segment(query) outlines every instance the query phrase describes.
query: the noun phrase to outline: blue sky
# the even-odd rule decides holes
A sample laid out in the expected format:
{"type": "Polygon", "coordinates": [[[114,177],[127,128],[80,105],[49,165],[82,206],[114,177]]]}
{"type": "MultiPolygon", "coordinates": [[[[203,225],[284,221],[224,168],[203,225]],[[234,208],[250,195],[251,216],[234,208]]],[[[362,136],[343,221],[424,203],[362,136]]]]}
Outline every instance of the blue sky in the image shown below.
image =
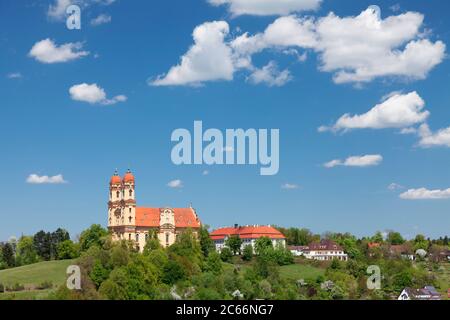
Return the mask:
{"type": "Polygon", "coordinates": [[[313,232],[348,231],[360,236],[372,234],[378,230],[396,229],[409,238],[419,232],[434,237],[448,234],[450,223],[450,128],[450,65],[446,55],[450,38],[447,1],[293,0],[294,5],[271,8],[242,6],[242,0],[212,1],[108,1],[80,0],[82,30],[67,30],[64,14],[58,13],[58,1],[6,1],[0,2],[0,137],[2,178],[0,220],[0,239],[64,227],[74,235],[93,223],[106,224],[109,179],[116,167],[123,174],[129,166],[135,174],[138,206],[183,207],[192,202],[204,223],[216,227],[235,224],[272,224],[310,228],[313,232]],[[202,120],[205,128],[280,128],[280,172],[274,176],[259,176],[259,166],[175,166],[170,159],[172,131],[178,128],[192,129],[194,120],[202,120]],[[377,4],[382,11],[379,19],[367,8],[377,4]],[[192,45],[203,50],[204,57],[187,52],[192,45]],[[276,23],[271,37],[264,37],[265,28],[276,23]],[[191,33],[198,25],[201,32],[195,44],[191,33]],[[182,187],[170,188],[168,182],[181,179],[182,187]],[[104,23],[94,26],[92,20],[101,15],[104,23]],[[239,47],[237,39],[246,41],[246,47],[239,47]],[[190,65],[179,65],[183,55],[190,65]],[[370,31],[356,26],[362,22],[370,31]],[[319,133],[321,125],[329,129],[319,133]],[[335,166],[323,166],[333,160],[335,166]]]}

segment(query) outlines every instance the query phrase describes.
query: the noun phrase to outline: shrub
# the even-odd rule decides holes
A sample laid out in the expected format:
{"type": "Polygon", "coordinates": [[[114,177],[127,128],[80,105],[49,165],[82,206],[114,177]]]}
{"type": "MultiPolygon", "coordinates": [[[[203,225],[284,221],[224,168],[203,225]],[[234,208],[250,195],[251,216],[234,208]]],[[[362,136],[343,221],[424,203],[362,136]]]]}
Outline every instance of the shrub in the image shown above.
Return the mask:
{"type": "Polygon", "coordinates": [[[232,258],[233,255],[231,250],[227,247],[224,247],[221,251],[220,256],[221,260],[225,262],[230,262],[232,258]]]}
{"type": "Polygon", "coordinates": [[[49,289],[53,287],[53,283],[50,281],[45,281],[43,282],[37,286],[38,291],[39,290],[42,290],[49,289]]]}
{"type": "Polygon", "coordinates": [[[23,291],[25,289],[24,286],[24,285],[17,283],[15,284],[11,287],[11,291],[23,291]]]}

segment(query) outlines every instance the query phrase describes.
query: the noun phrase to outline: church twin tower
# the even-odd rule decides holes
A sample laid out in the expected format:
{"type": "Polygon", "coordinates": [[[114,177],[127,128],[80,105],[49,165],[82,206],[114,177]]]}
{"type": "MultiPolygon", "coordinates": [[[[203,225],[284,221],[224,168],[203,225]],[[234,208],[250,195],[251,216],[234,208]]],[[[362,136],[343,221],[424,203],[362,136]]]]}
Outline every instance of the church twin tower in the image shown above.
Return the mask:
{"type": "Polygon", "coordinates": [[[118,174],[116,170],[110,181],[110,190],[108,206],[109,220],[108,227],[123,226],[135,226],[136,216],[135,184],[135,178],[129,169],[122,179],[118,174]]]}
{"type": "Polygon", "coordinates": [[[179,234],[188,229],[192,230],[194,234],[198,234],[201,223],[194,208],[171,208],[167,207],[163,208],[159,208],[137,207],[135,195],[135,178],[129,169],[122,179],[117,172],[111,177],[109,187],[108,216],[108,228],[112,235],[113,241],[124,240],[133,241],[138,250],[142,251],[151,234],[156,234],[162,246],[169,246],[175,242],[179,234]]]}

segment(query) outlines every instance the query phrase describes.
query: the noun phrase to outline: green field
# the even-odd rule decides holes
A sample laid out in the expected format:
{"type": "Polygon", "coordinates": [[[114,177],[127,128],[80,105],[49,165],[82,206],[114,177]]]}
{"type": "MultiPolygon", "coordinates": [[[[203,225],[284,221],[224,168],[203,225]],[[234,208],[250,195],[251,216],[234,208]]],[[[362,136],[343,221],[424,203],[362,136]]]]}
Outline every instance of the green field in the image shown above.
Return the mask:
{"type": "Polygon", "coordinates": [[[280,274],[283,278],[294,281],[302,279],[309,281],[314,280],[320,275],[324,275],[325,269],[303,264],[294,264],[292,265],[288,265],[280,267],[280,274]]]}
{"type": "Polygon", "coordinates": [[[0,271],[0,283],[9,286],[16,284],[16,283],[27,286],[36,286],[46,281],[52,282],[55,285],[63,284],[66,278],[66,270],[68,266],[72,264],[74,260],[62,260],[58,261],[47,261],[15,268],[3,270],[0,271]]]}

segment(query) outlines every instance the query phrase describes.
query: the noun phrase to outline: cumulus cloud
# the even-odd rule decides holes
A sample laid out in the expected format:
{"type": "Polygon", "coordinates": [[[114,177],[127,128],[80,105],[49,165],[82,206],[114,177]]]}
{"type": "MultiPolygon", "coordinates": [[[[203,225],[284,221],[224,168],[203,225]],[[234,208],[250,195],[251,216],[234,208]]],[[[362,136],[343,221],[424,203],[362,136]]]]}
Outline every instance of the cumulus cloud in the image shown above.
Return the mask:
{"type": "Polygon", "coordinates": [[[348,157],[348,158],[344,160],[338,159],[333,160],[324,164],[324,167],[329,168],[333,168],[338,166],[357,167],[363,167],[376,166],[380,164],[384,158],[380,155],[365,155],[363,156],[356,156],[348,157]]]}
{"type": "Polygon", "coordinates": [[[268,64],[260,69],[256,68],[253,71],[247,79],[250,83],[255,84],[259,84],[263,83],[270,87],[277,86],[277,87],[282,86],[291,80],[292,78],[288,69],[282,71],[278,70],[277,64],[273,61],[270,61],[268,64]]]}
{"type": "Polygon", "coordinates": [[[411,189],[401,194],[400,197],[401,199],[410,200],[431,200],[450,199],[450,188],[445,190],[429,190],[425,188],[422,188],[418,189],[411,189]]]}
{"type": "Polygon", "coordinates": [[[430,114],[428,111],[423,110],[425,106],[424,100],[419,96],[417,92],[413,92],[406,94],[402,94],[396,93],[364,114],[356,115],[345,114],[331,127],[327,127],[323,126],[319,128],[319,132],[323,132],[329,130],[334,131],[356,129],[373,129],[396,128],[404,128],[424,122],[430,114]]]}
{"type": "Polygon", "coordinates": [[[63,175],[59,174],[59,175],[52,176],[48,176],[44,175],[45,176],[40,176],[36,174],[30,174],[27,179],[26,182],[30,184],[63,184],[68,182],[64,180],[63,175]]]}
{"type": "Polygon", "coordinates": [[[124,95],[117,95],[111,99],[107,99],[105,90],[96,84],[91,84],[84,83],[72,86],[69,90],[70,95],[73,100],[85,102],[92,104],[112,105],[121,102],[125,102],[128,98],[124,95]]]}
{"type": "Polygon", "coordinates": [[[177,179],[178,180],[173,180],[168,183],[167,186],[171,188],[183,188],[183,184],[181,180],[177,179]]]}
{"type": "Polygon", "coordinates": [[[107,6],[115,2],[115,0],[54,0],[49,6],[47,12],[47,16],[51,19],[61,21],[66,17],[66,9],[71,5],[77,5],[83,8],[86,8],[93,5],[102,5],[107,6]]]}
{"type": "Polygon", "coordinates": [[[424,148],[437,147],[439,146],[450,147],[450,127],[441,129],[434,133],[432,132],[427,124],[424,124],[419,127],[418,133],[420,138],[419,145],[424,148]]]}
{"type": "Polygon", "coordinates": [[[156,80],[150,82],[150,84],[156,86],[179,85],[198,85],[205,81],[224,80],[232,80],[235,69],[232,60],[232,52],[230,48],[224,41],[229,32],[229,25],[224,21],[215,21],[211,22],[207,22],[195,28],[193,34],[194,43],[188,51],[181,58],[180,64],[174,66],[164,75],[158,76],[156,80]]]}
{"type": "Polygon", "coordinates": [[[282,185],[281,188],[287,190],[292,190],[297,189],[300,187],[296,184],[288,183],[286,183],[282,185]]]}
{"type": "Polygon", "coordinates": [[[91,25],[93,26],[97,26],[111,22],[112,19],[110,15],[104,14],[100,14],[100,15],[90,21],[91,25]]]}
{"type": "Polygon", "coordinates": [[[83,45],[79,42],[75,43],[66,43],[59,46],[55,44],[53,40],[47,38],[38,42],[34,44],[29,53],[29,56],[35,58],[37,61],[48,64],[65,62],[77,59],[88,55],[90,53],[87,51],[81,51],[83,45]]]}
{"type": "Polygon", "coordinates": [[[315,10],[319,8],[322,0],[263,0],[265,1],[257,0],[206,0],[213,6],[227,5],[229,11],[233,16],[246,15],[255,15],[259,16],[274,15],[286,15],[295,12],[315,10]]]}
{"type": "Polygon", "coordinates": [[[424,18],[422,14],[415,12],[410,12],[381,19],[378,7],[372,6],[355,17],[339,17],[332,13],[325,17],[318,20],[316,24],[316,32],[319,39],[316,50],[320,53],[321,71],[335,72],[334,79],[335,83],[358,82],[368,82],[378,77],[397,76],[413,79],[424,79],[430,70],[443,61],[446,47],[442,41],[432,42],[428,39],[421,39],[421,28],[424,18]]]}

